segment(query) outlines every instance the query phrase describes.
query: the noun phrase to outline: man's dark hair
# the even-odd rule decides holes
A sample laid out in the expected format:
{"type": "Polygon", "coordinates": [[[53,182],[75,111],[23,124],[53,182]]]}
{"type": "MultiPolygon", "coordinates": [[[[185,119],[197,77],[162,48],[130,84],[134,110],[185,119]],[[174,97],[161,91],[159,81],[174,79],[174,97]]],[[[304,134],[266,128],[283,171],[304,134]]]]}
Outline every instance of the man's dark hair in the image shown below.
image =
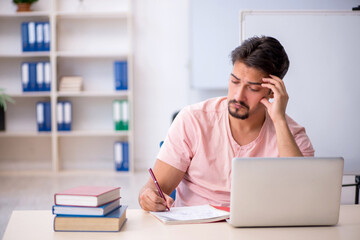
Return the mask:
{"type": "Polygon", "coordinates": [[[237,61],[243,62],[245,64],[249,67],[253,67],[263,71],[268,74],[272,74],[282,79],[288,71],[289,65],[289,60],[287,54],[285,50],[278,40],[272,37],[264,36],[259,37],[253,37],[246,40],[238,47],[232,51],[231,56],[233,65],[237,61]]]}

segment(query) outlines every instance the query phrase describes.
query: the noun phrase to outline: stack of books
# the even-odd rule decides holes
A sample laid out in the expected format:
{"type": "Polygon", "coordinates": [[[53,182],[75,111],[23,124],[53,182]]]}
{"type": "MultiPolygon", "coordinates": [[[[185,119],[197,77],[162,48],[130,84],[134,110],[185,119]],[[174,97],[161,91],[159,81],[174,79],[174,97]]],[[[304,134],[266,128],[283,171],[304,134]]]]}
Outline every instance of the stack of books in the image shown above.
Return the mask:
{"type": "Polygon", "coordinates": [[[127,206],[123,205],[120,205],[120,187],[98,186],[79,186],[55,194],[54,197],[55,205],[53,205],[52,210],[53,214],[56,214],[53,225],[54,227],[54,231],[105,231],[120,231],[126,220],[126,212],[127,206]]]}
{"type": "Polygon", "coordinates": [[[82,90],[83,80],[81,76],[65,76],[61,78],[59,86],[59,91],[62,92],[79,92],[82,90]]]}

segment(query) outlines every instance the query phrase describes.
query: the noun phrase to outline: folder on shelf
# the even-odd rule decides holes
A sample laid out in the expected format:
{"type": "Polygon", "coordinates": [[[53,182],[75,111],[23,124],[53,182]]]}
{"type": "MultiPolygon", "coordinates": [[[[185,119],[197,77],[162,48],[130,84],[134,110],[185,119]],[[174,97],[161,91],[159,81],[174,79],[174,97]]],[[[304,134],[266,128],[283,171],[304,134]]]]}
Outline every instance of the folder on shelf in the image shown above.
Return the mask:
{"type": "Polygon", "coordinates": [[[38,130],[39,132],[44,131],[45,127],[44,112],[44,104],[43,102],[39,102],[36,104],[36,108],[37,124],[38,130]]]}
{"type": "Polygon", "coordinates": [[[36,35],[35,22],[28,22],[27,27],[28,25],[28,39],[27,37],[29,45],[28,51],[36,51],[36,35]]]}
{"type": "Polygon", "coordinates": [[[42,22],[35,22],[36,38],[35,50],[38,51],[44,51],[44,26],[42,22]]]}
{"type": "Polygon", "coordinates": [[[44,75],[44,66],[43,62],[37,62],[36,65],[36,90],[39,91],[43,91],[45,90],[44,75]]]}
{"type": "Polygon", "coordinates": [[[63,102],[57,102],[57,110],[56,114],[57,120],[57,129],[58,131],[62,131],[63,129],[64,118],[63,113],[63,102]]]}
{"type": "Polygon", "coordinates": [[[72,119],[72,105],[70,101],[61,101],[57,103],[57,123],[58,131],[71,131],[72,119]]]}
{"type": "Polygon", "coordinates": [[[37,71],[36,73],[37,67],[37,63],[35,62],[30,62],[28,63],[29,65],[29,82],[30,86],[29,91],[36,91],[37,89],[37,79],[36,81],[37,75],[37,71]]]}
{"type": "Polygon", "coordinates": [[[23,92],[26,92],[31,91],[30,87],[29,70],[29,63],[25,62],[23,62],[21,66],[21,79],[23,92]]]}
{"type": "Polygon", "coordinates": [[[113,103],[113,113],[114,127],[116,131],[121,130],[120,125],[121,115],[120,111],[121,111],[120,109],[121,105],[119,100],[114,100],[113,103]]]}
{"type": "Polygon", "coordinates": [[[63,130],[66,131],[71,131],[72,115],[72,107],[71,102],[67,101],[65,102],[63,102],[64,108],[63,106],[64,112],[64,117],[63,130]]]}
{"type": "Polygon", "coordinates": [[[129,146],[128,142],[124,142],[116,141],[114,144],[114,157],[115,169],[118,171],[129,171],[129,146]]]}
{"type": "Polygon", "coordinates": [[[22,45],[22,51],[25,52],[30,51],[29,41],[28,36],[28,24],[27,22],[23,22],[21,25],[21,29],[22,45]]]}
{"type": "Polygon", "coordinates": [[[42,90],[46,91],[50,91],[51,89],[51,75],[50,62],[45,62],[43,63],[44,65],[44,89],[42,90]]]}
{"type": "Polygon", "coordinates": [[[128,86],[127,61],[115,61],[114,63],[114,67],[115,85],[115,90],[127,90],[128,88],[128,86]]]}
{"type": "Polygon", "coordinates": [[[37,120],[38,131],[42,132],[43,131],[51,131],[51,106],[50,101],[46,101],[48,102],[37,102],[36,108],[36,112],[37,120]]]}
{"type": "Polygon", "coordinates": [[[129,112],[128,101],[126,100],[114,100],[113,105],[113,117],[115,129],[116,131],[123,130],[128,130],[129,128],[129,112]]]}
{"type": "Polygon", "coordinates": [[[128,130],[129,128],[129,112],[128,101],[126,100],[122,100],[121,103],[121,115],[120,126],[121,130],[128,130]]]}
{"type": "Polygon", "coordinates": [[[44,40],[43,47],[43,51],[50,51],[50,26],[49,22],[44,22],[43,25],[44,40]]]}

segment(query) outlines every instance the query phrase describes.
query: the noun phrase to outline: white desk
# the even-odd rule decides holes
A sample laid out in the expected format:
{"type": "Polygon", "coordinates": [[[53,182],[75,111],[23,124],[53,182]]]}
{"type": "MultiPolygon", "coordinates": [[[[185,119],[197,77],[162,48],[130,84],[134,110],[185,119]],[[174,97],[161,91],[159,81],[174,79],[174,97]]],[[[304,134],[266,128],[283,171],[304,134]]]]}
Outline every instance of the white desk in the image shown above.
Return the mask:
{"type": "Polygon", "coordinates": [[[284,239],[288,240],[293,239],[305,240],[314,239],[320,239],[333,240],[337,239],[356,240],[360,239],[360,205],[343,205],[341,208],[339,224],[331,227],[286,227],[282,228],[278,227],[274,228],[234,228],[225,222],[202,224],[172,225],[164,225],[148,213],[141,210],[127,209],[127,215],[128,219],[121,231],[113,233],[107,232],[102,233],[100,232],[91,233],[87,232],[53,232],[53,216],[50,211],[13,211],[3,238],[5,240],[15,239],[17,240],[26,239],[47,240],[54,239],[58,240],[63,239],[85,239],[89,240],[94,239],[129,239],[134,240],[138,239],[145,240],[153,239],[160,240],[164,239],[168,240],[213,239],[219,240],[232,239],[273,239],[279,240],[284,239]]]}

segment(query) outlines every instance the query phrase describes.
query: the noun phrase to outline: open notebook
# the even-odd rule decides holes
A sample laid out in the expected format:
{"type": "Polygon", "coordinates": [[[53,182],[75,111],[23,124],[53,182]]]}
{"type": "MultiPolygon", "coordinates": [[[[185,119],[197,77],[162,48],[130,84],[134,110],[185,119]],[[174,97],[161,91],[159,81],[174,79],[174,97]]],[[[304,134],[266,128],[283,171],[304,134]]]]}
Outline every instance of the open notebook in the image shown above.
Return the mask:
{"type": "Polygon", "coordinates": [[[154,216],[162,222],[166,224],[178,224],[199,223],[214,222],[224,220],[230,217],[228,211],[221,210],[209,205],[199,205],[201,206],[178,207],[174,207],[169,210],[171,211],[157,212],[149,212],[154,216]]]}

